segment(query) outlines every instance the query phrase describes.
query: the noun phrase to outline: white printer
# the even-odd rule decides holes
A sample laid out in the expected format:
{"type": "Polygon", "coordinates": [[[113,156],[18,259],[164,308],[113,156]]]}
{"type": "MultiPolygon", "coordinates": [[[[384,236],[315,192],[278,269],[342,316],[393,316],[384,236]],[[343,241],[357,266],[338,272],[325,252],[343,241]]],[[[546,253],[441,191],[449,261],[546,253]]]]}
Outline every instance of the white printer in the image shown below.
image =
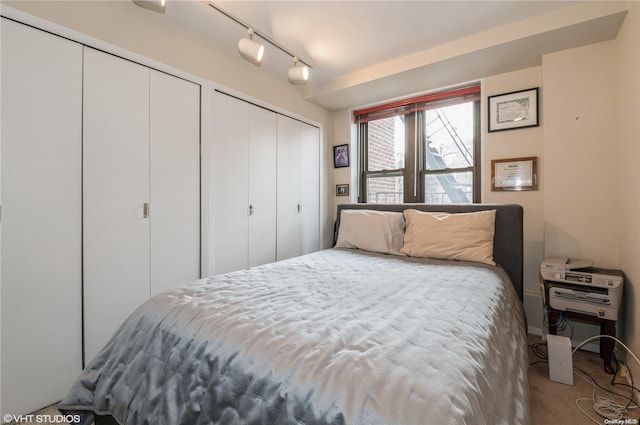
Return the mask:
{"type": "Polygon", "coordinates": [[[588,260],[574,260],[564,257],[553,257],[545,259],[541,266],[540,271],[544,287],[545,302],[553,309],[561,311],[572,311],[611,320],[617,320],[622,297],[623,283],[623,271],[592,267],[592,262],[588,260]]]}

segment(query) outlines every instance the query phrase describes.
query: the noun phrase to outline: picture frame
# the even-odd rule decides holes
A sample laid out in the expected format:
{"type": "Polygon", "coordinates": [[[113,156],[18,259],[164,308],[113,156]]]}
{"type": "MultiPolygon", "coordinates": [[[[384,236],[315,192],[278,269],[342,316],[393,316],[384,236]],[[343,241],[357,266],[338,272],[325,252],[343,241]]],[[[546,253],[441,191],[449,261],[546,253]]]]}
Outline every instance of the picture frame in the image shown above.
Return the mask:
{"type": "Polygon", "coordinates": [[[348,144],[338,145],[333,147],[334,155],[334,168],[338,168],[349,167],[349,153],[348,144]]]}
{"type": "Polygon", "coordinates": [[[488,98],[488,132],[493,132],[539,126],[538,111],[539,113],[539,88],[536,88],[490,96],[488,98]]]}
{"type": "Polygon", "coordinates": [[[337,184],[336,187],[336,196],[349,196],[349,184],[337,184]]]}
{"type": "Polygon", "coordinates": [[[491,161],[491,191],[526,191],[537,190],[537,157],[524,157],[520,158],[500,159],[491,161]]]}

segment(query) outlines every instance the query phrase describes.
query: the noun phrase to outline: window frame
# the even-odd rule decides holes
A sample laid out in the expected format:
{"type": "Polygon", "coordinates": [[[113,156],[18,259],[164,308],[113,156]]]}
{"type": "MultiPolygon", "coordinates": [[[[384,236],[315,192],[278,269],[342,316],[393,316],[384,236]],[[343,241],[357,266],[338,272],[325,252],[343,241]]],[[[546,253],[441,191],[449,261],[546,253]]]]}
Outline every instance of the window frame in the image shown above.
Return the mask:
{"type": "MultiPolygon", "coordinates": [[[[467,102],[473,102],[473,165],[466,167],[429,170],[427,166],[426,143],[426,136],[424,119],[426,109],[410,110],[403,114],[395,114],[404,117],[405,131],[405,150],[404,167],[397,169],[387,169],[372,171],[368,170],[368,141],[369,135],[368,126],[369,122],[385,118],[384,116],[363,121],[357,124],[357,128],[359,152],[359,190],[358,203],[368,203],[367,194],[368,178],[373,177],[403,177],[403,203],[425,203],[425,183],[427,176],[431,175],[465,173],[471,172],[472,178],[472,198],[471,203],[481,203],[481,117],[480,84],[475,84],[470,87],[478,87],[478,97],[467,102]]],[[[430,95],[437,98],[448,93],[452,93],[460,89],[452,89],[430,95]]],[[[413,99],[408,99],[388,105],[394,107],[400,104],[408,104],[413,99]]],[[[457,104],[468,103],[465,101],[461,101],[457,104]]],[[[354,115],[358,116],[359,111],[355,111],[354,115]]],[[[383,110],[384,105],[376,109],[383,110]]]]}

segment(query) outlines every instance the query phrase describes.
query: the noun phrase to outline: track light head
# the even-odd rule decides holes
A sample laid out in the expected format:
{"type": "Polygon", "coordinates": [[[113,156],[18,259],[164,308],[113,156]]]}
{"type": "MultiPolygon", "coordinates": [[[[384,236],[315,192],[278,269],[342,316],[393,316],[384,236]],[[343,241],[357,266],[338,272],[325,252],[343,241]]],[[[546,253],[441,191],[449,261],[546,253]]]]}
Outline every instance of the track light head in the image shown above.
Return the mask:
{"type": "Polygon", "coordinates": [[[166,0],[132,0],[134,4],[141,7],[163,14],[165,13],[166,0]]]}
{"type": "Polygon", "coordinates": [[[262,62],[264,54],[264,45],[258,43],[252,40],[254,32],[252,29],[248,29],[248,34],[249,38],[243,38],[239,40],[238,45],[238,50],[242,58],[252,63],[257,66],[260,66],[262,62]]]}
{"type": "Polygon", "coordinates": [[[305,65],[301,66],[297,66],[299,62],[298,58],[294,56],[294,63],[293,67],[289,68],[288,73],[288,79],[291,84],[299,85],[306,84],[309,78],[309,68],[305,65]]]}
{"type": "Polygon", "coordinates": [[[306,84],[309,78],[309,70],[312,66],[308,64],[310,62],[301,61],[290,51],[267,35],[254,29],[248,24],[237,18],[215,4],[209,0],[209,6],[230,19],[248,30],[248,39],[244,38],[238,42],[238,49],[242,58],[258,66],[261,65],[264,53],[264,45],[257,43],[252,40],[254,34],[256,34],[262,39],[294,59],[294,66],[288,70],[288,78],[290,83],[295,84],[306,84]],[[305,66],[297,67],[298,62],[305,66]]]}

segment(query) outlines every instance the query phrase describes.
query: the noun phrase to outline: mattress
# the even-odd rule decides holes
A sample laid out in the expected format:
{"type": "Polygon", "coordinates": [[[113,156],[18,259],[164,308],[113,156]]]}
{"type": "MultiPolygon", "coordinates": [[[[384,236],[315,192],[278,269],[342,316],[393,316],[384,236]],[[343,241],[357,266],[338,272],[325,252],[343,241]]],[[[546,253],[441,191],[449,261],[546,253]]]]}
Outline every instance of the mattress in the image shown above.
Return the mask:
{"type": "Polygon", "coordinates": [[[335,248],[243,271],[207,278],[161,293],[139,307],[119,329],[102,351],[90,362],[59,406],[59,410],[82,413],[83,424],[90,424],[94,413],[113,416],[119,424],[311,424],[529,424],[526,338],[523,307],[505,272],[499,267],[464,262],[410,258],[335,248]]]}

